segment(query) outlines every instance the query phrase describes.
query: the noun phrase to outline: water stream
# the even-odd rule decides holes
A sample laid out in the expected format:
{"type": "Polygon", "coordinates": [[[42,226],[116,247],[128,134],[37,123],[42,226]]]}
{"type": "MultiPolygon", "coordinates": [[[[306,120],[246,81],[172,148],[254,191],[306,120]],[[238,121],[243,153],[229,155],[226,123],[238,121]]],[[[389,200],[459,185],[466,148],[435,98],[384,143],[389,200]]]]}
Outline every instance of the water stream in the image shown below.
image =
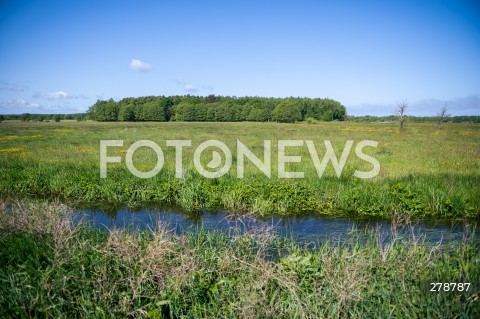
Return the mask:
{"type": "MultiPolygon", "coordinates": [[[[281,236],[292,236],[297,241],[303,243],[316,243],[328,240],[336,242],[346,241],[354,235],[368,235],[375,231],[379,238],[386,241],[390,238],[394,237],[400,240],[408,240],[419,239],[429,243],[447,243],[461,240],[466,236],[472,236],[472,224],[426,221],[414,222],[400,226],[392,226],[392,222],[384,219],[335,217],[312,215],[282,217],[256,218],[249,216],[236,216],[223,212],[216,212],[186,213],[174,208],[165,209],[149,208],[134,211],[126,208],[121,208],[113,212],[107,212],[97,209],[89,209],[77,210],[74,216],[74,222],[81,221],[92,227],[103,229],[121,228],[136,229],[154,229],[159,223],[166,224],[168,228],[173,230],[178,234],[188,230],[194,230],[202,228],[206,230],[217,230],[229,233],[260,230],[267,230],[281,236]]],[[[480,231],[474,230],[473,237],[480,237],[480,231]]]]}

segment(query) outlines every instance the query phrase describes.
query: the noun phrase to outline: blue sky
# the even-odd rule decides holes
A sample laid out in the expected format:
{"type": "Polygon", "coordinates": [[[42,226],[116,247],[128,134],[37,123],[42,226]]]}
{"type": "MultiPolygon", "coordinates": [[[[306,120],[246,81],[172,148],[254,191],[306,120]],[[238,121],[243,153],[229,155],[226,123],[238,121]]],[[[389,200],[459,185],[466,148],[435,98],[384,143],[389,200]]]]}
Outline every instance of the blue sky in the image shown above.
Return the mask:
{"type": "Polygon", "coordinates": [[[286,97],[284,96],[328,97],[338,100],[347,107],[347,113],[355,115],[387,115],[392,113],[396,103],[406,100],[411,115],[435,115],[445,103],[453,115],[473,114],[480,115],[480,5],[473,1],[235,1],[2,1],[0,5],[0,114],[83,112],[98,99],[177,94],[286,97]]]}

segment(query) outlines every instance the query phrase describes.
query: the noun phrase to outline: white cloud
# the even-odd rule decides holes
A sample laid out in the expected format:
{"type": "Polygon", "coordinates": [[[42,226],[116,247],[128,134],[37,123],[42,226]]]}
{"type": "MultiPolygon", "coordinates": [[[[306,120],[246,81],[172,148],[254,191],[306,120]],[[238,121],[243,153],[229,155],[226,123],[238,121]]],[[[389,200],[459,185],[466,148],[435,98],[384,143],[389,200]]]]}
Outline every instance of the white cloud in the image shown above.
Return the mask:
{"type": "MultiPolygon", "coordinates": [[[[182,86],[182,87],[186,92],[191,93],[197,93],[199,90],[199,88],[188,82],[181,80],[175,80],[176,83],[182,86]]],[[[205,86],[203,86],[202,89],[205,89],[205,86]]]]}
{"type": "Polygon", "coordinates": [[[40,107],[40,104],[36,103],[31,103],[23,99],[16,99],[14,100],[7,100],[0,102],[0,106],[1,106],[6,109],[11,109],[24,108],[30,108],[35,109],[40,107]]]}
{"type": "Polygon", "coordinates": [[[0,114],[10,114],[33,113],[43,114],[48,113],[78,113],[85,112],[85,106],[70,106],[68,101],[61,100],[57,103],[46,104],[32,103],[26,100],[22,99],[10,99],[6,100],[0,101],[0,114]]]}
{"type": "Polygon", "coordinates": [[[68,114],[69,113],[80,113],[85,112],[85,108],[80,106],[71,106],[67,104],[61,104],[63,105],[55,104],[49,104],[47,105],[41,105],[40,109],[44,112],[50,113],[55,112],[68,114]]]}
{"type": "Polygon", "coordinates": [[[195,93],[198,92],[198,88],[194,87],[192,84],[186,83],[188,84],[184,84],[183,86],[185,90],[186,91],[191,93],[195,93]]]}
{"type": "Polygon", "coordinates": [[[22,92],[23,92],[27,90],[27,87],[22,85],[20,85],[13,83],[5,81],[0,81],[0,91],[22,92]]]}
{"type": "Polygon", "coordinates": [[[57,91],[55,92],[42,92],[33,94],[32,98],[42,98],[48,100],[73,99],[85,99],[89,98],[83,95],[72,95],[66,92],[62,91],[57,91]]]}
{"type": "Polygon", "coordinates": [[[36,93],[31,97],[38,98],[43,98],[49,100],[60,99],[64,99],[69,98],[69,94],[65,92],[61,91],[56,91],[58,92],[48,92],[36,93]]]}
{"type": "Polygon", "coordinates": [[[131,69],[137,71],[148,71],[152,69],[152,65],[145,63],[138,59],[132,59],[132,60],[129,66],[130,66],[131,69]]]}

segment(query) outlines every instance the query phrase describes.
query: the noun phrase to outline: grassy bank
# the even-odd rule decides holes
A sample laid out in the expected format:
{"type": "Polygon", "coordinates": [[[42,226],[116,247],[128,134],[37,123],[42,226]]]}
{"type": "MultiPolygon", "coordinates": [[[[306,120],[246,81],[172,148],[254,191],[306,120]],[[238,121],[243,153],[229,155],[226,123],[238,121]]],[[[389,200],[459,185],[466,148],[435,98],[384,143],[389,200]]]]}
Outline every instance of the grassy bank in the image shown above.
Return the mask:
{"type": "MultiPolygon", "coordinates": [[[[63,199],[72,203],[139,206],[148,203],[177,204],[188,210],[225,208],[232,211],[253,213],[258,215],[299,213],[306,211],[334,214],[372,215],[389,217],[398,213],[407,213],[417,217],[432,216],[453,218],[476,217],[480,216],[480,164],[479,153],[480,126],[473,124],[435,124],[409,123],[404,131],[399,131],[396,123],[345,123],[339,122],[311,124],[243,123],[104,123],[87,122],[28,123],[9,121],[0,124],[0,193],[3,197],[38,196],[63,199]],[[302,163],[287,163],[287,170],[305,172],[304,179],[278,179],[277,174],[277,141],[282,139],[310,140],[314,142],[321,160],[325,151],[322,141],[330,140],[339,158],[347,140],[354,140],[354,145],[341,176],[338,179],[330,162],[323,176],[319,178],[306,146],[288,149],[288,155],[302,156],[302,163]],[[200,143],[212,139],[221,140],[233,152],[233,166],[227,174],[217,179],[208,179],[197,173],[192,162],[194,150],[200,143]],[[159,174],[149,179],[139,179],[129,172],[125,164],[125,154],[132,143],[142,139],[151,140],[161,146],[165,155],[165,165],[159,174]],[[259,157],[263,159],[263,140],[272,140],[272,177],[268,178],[249,161],[245,160],[245,178],[238,180],[236,168],[236,144],[237,138],[259,157]],[[355,170],[369,171],[371,165],[355,156],[354,147],[361,140],[379,141],[378,148],[368,147],[363,151],[378,160],[381,166],[379,176],[369,180],[361,180],[352,176],[355,170]],[[101,139],[124,140],[124,147],[110,147],[108,156],[122,156],[121,164],[108,163],[107,179],[100,179],[99,148],[101,139]],[[192,139],[192,147],[185,147],[183,153],[184,178],[175,178],[175,148],[165,146],[165,140],[192,139]]],[[[155,166],[156,156],[152,150],[139,148],[134,157],[135,166],[146,172],[155,166]]]]}
{"type": "Polygon", "coordinates": [[[364,318],[397,317],[431,318],[480,317],[479,285],[480,276],[479,238],[467,238],[456,246],[427,246],[420,240],[407,243],[400,240],[385,241],[383,234],[372,234],[370,240],[363,242],[352,236],[351,242],[341,245],[323,244],[316,250],[309,250],[289,240],[277,237],[268,229],[254,229],[246,233],[231,237],[221,233],[200,231],[176,235],[163,226],[153,231],[129,233],[118,230],[106,232],[71,225],[68,218],[70,212],[66,206],[48,202],[28,201],[2,204],[0,223],[0,312],[1,318],[16,317],[95,317],[178,318],[182,317],[235,318],[320,318],[345,317],[364,318]],[[429,282],[472,282],[468,292],[430,292],[429,282]]]}

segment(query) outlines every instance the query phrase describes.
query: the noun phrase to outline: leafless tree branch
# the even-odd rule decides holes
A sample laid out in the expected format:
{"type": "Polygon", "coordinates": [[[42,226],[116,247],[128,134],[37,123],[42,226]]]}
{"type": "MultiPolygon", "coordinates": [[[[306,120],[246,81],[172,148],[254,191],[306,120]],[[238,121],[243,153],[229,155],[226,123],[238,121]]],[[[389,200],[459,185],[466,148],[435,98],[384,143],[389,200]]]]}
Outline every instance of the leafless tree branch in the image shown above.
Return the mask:
{"type": "Polygon", "coordinates": [[[448,113],[448,109],[446,103],[440,110],[437,114],[437,121],[440,125],[443,121],[444,123],[447,119],[447,118],[451,116],[452,115],[448,113]]]}
{"type": "Polygon", "coordinates": [[[400,129],[403,129],[406,118],[405,114],[408,107],[408,105],[405,100],[404,102],[400,102],[397,104],[397,108],[395,110],[395,116],[396,114],[399,118],[400,124],[400,129]]]}

